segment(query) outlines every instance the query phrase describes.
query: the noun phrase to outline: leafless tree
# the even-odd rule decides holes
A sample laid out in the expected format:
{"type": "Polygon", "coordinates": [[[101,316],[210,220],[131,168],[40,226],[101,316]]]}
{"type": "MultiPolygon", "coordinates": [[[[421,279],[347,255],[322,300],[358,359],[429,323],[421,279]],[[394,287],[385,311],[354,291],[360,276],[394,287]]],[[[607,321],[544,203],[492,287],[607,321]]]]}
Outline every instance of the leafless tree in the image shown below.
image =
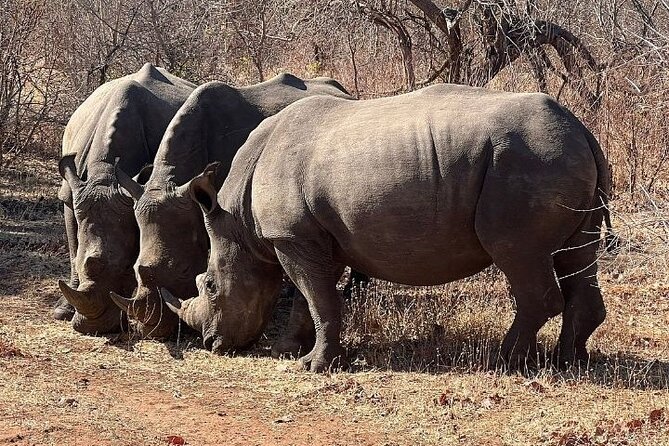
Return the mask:
{"type": "Polygon", "coordinates": [[[15,155],[20,153],[31,144],[36,133],[49,117],[49,113],[57,99],[56,89],[53,84],[57,79],[51,65],[55,45],[40,32],[40,21],[44,19],[45,4],[40,2],[23,3],[6,0],[0,6],[0,167],[5,162],[4,155],[15,155]]]}

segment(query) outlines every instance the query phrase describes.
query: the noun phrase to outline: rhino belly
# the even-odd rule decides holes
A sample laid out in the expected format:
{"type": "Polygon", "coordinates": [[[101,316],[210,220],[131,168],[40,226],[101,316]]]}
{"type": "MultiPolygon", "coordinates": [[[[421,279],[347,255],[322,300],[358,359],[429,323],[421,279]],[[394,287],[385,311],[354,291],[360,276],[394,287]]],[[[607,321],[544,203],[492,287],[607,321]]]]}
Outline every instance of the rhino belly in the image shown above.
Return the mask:
{"type": "Polygon", "coordinates": [[[343,261],[357,271],[361,271],[373,277],[397,283],[420,286],[425,285],[439,285],[468,277],[481,271],[492,263],[490,256],[481,248],[471,247],[465,250],[454,251],[449,243],[441,246],[431,245],[428,250],[421,252],[419,247],[413,246],[398,246],[386,256],[379,256],[369,251],[361,252],[350,250],[342,255],[343,261]]]}
{"type": "Polygon", "coordinates": [[[387,213],[371,214],[354,219],[347,230],[334,234],[338,244],[338,253],[343,261],[356,269],[377,278],[412,285],[437,285],[467,277],[480,271],[493,262],[480,243],[474,228],[474,210],[463,213],[450,209],[435,215],[428,215],[417,210],[408,210],[389,217],[387,213]]]}

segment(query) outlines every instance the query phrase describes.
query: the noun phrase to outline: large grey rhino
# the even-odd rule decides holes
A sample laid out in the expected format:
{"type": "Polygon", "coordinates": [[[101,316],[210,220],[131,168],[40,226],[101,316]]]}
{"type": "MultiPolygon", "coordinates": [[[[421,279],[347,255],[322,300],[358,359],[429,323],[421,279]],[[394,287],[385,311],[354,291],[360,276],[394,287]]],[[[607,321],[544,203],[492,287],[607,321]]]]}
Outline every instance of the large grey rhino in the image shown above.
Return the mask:
{"type": "Polygon", "coordinates": [[[302,80],[290,74],[282,74],[260,84],[238,88],[219,82],[211,82],[198,87],[179,110],[166,131],[154,163],[152,175],[144,186],[125,176],[121,179],[121,183],[135,199],[135,216],[140,228],[140,249],[135,268],[138,286],[132,300],[113,292],[112,297],[119,307],[138,320],[137,329],[146,336],[165,337],[173,333],[178,325],[178,318],[164,306],[157,292],[157,286],[164,286],[180,294],[196,293],[195,276],[206,269],[209,242],[201,212],[196,204],[192,201],[184,184],[200,173],[208,163],[219,161],[221,165],[214,180],[216,187],[220,186],[226,177],[233,158],[250,133],[260,122],[298,100],[315,95],[325,95],[348,99],[352,99],[339,83],[329,78],[302,80]]]}
{"type": "Polygon", "coordinates": [[[506,93],[452,85],[439,85],[396,97],[355,102],[328,97],[304,99],[262,123],[236,155],[228,177],[218,195],[211,167],[187,184],[190,194],[202,209],[212,246],[207,271],[197,279],[199,296],[181,301],[166,289],[160,289],[164,300],[187,324],[199,331],[216,354],[248,345],[260,336],[277,294],[283,268],[305,296],[316,328],[316,345],[301,361],[313,371],[324,371],[340,354],[341,300],[334,287],[346,264],[370,276],[411,285],[436,285],[467,277],[495,263],[508,277],[517,306],[516,316],[501,346],[502,357],[516,360],[526,356],[535,344],[537,332],[549,318],[564,313],[557,358],[565,362],[587,357],[586,341],[606,315],[596,276],[596,253],[603,216],[611,226],[606,206],[610,182],[604,155],[594,137],[577,118],[547,95],[506,93]]]}
{"type": "Polygon", "coordinates": [[[115,174],[115,163],[131,175],[139,174],[142,168],[153,160],[163,134],[170,120],[192,91],[195,85],[150,64],[145,64],[138,72],[109,82],[96,89],[74,112],[64,131],[62,150],[63,156],[59,164],[59,170],[64,179],[58,195],[64,203],[65,224],[70,254],[71,272],[70,285],[60,280],[59,285],[64,295],[55,308],[54,315],[57,319],[68,319],[73,316],[73,326],[76,331],[90,334],[116,331],[120,328],[121,312],[109,297],[109,291],[130,292],[135,285],[132,267],[138,252],[138,231],[134,218],[131,199],[122,193],[115,174]]]}

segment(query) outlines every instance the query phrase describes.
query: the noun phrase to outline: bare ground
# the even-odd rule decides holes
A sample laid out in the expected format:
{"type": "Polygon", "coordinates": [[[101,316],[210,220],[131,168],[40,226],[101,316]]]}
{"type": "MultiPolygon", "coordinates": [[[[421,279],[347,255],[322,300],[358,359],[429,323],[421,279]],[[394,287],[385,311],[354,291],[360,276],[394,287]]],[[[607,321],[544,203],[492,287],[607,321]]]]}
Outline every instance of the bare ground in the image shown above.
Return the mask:
{"type": "MultiPolygon", "coordinates": [[[[294,370],[294,361],[269,359],[267,350],[281,323],[281,312],[263,340],[251,351],[228,357],[215,357],[201,349],[201,339],[186,335],[165,343],[138,339],[133,335],[94,337],[78,335],[67,323],[50,320],[50,307],[58,296],[56,280],[67,276],[68,265],[60,207],[55,197],[58,183],[54,160],[29,160],[22,169],[5,169],[0,175],[0,445],[79,444],[83,445],[206,444],[328,444],[594,445],[669,445],[669,358],[669,265],[666,197],[621,198],[615,223],[624,239],[622,254],[603,257],[600,277],[609,315],[591,341],[592,363],[563,373],[548,368],[511,375],[494,368],[494,353],[513,314],[506,283],[494,268],[467,280],[439,287],[411,288],[375,281],[368,292],[347,304],[345,339],[355,366],[352,373],[317,375],[294,370]]],[[[541,334],[542,343],[550,348],[557,336],[559,321],[551,321],[541,334]]]]}

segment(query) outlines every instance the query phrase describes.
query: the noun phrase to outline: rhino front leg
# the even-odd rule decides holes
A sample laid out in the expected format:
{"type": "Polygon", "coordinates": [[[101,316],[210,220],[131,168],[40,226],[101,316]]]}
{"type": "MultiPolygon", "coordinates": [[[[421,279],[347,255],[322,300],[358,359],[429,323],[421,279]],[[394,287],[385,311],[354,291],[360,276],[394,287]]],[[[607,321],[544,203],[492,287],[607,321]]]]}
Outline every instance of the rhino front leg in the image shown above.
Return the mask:
{"type": "MultiPolygon", "coordinates": [[[[68,204],[64,204],[64,214],[66,233],[70,257],[71,276],[70,277],[70,287],[76,290],[79,285],[79,280],[76,268],[76,258],[78,246],[77,235],[77,222],[72,208],[68,204]]],[[[58,320],[71,320],[74,315],[75,311],[74,307],[68,303],[64,296],[61,296],[54,307],[53,313],[53,317],[58,320]]]]}
{"type": "Polygon", "coordinates": [[[305,245],[288,242],[283,242],[275,247],[279,261],[288,275],[305,297],[314,324],[315,334],[315,343],[313,349],[306,355],[299,359],[303,367],[314,372],[322,372],[343,367],[345,363],[343,349],[340,342],[342,319],[342,300],[336,288],[337,283],[345,266],[333,261],[331,252],[316,243],[305,245]]]}
{"type": "Polygon", "coordinates": [[[283,356],[291,356],[296,358],[310,351],[314,347],[315,332],[313,320],[309,311],[309,307],[305,298],[296,287],[293,292],[293,301],[288,326],[283,334],[272,347],[272,356],[276,358],[283,356]]]}

